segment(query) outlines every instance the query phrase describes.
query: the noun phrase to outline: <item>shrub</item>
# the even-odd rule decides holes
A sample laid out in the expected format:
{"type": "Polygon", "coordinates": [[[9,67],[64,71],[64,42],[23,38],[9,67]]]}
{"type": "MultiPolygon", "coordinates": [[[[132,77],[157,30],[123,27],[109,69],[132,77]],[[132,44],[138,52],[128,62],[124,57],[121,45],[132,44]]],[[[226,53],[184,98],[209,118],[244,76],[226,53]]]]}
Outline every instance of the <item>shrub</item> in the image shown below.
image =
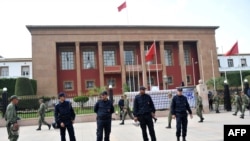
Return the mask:
{"type": "Polygon", "coordinates": [[[16,80],[15,89],[15,95],[21,96],[34,95],[34,91],[32,87],[31,83],[29,79],[24,77],[21,77],[16,80]]]}
{"type": "Polygon", "coordinates": [[[89,97],[85,96],[78,96],[73,98],[74,102],[80,103],[82,108],[83,108],[84,103],[86,103],[89,99],[89,97]]]}
{"type": "Polygon", "coordinates": [[[37,94],[37,81],[33,79],[30,79],[31,84],[35,95],[37,94]]]}
{"type": "Polygon", "coordinates": [[[39,106],[38,98],[26,98],[28,99],[24,98],[26,99],[20,99],[18,105],[17,104],[18,110],[36,110],[40,107],[39,106]]]}

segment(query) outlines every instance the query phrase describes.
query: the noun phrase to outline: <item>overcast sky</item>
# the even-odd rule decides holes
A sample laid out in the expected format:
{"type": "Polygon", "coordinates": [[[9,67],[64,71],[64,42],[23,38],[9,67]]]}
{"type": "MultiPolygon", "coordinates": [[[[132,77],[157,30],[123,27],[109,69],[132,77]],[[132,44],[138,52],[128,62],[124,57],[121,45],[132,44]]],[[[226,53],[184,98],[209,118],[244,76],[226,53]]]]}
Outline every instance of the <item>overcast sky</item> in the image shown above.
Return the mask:
{"type": "Polygon", "coordinates": [[[116,8],[126,0],[0,0],[0,55],[6,58],[28,58],[32,57],[31,52],[31,36],[25,25],[129,25],[173,25],[206,26],[220,26],[216,31],[216,44],[219,53],[224,53],[230,49],[237,40],[238,42],[240,53],[250,53],[250,0],[127,0],[127,8],[122,10],[120,13],[116,8]]]}

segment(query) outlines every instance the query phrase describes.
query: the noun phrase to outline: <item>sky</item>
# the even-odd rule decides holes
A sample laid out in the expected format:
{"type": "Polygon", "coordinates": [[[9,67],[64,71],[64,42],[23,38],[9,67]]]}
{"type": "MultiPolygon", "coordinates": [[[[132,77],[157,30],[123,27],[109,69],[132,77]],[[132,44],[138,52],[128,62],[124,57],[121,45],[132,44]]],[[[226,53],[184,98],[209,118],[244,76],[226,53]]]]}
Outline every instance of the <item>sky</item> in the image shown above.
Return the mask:
{"type": "Polygon", "coordinates": [[[218,53],[226,53],[238,40],[239,53],[250,53],[250,13],[249,8],[250,4],[250,0],[126,0],[128,6],[119,13],[117,7],[122,4],[125,0],[0,0],[0,56],[7,58],[32,58],[31,36],[30,32],[27,30],[26,25],[139,25],[190,26],[219,26],[215,34],[216,45],[218,53]]]}

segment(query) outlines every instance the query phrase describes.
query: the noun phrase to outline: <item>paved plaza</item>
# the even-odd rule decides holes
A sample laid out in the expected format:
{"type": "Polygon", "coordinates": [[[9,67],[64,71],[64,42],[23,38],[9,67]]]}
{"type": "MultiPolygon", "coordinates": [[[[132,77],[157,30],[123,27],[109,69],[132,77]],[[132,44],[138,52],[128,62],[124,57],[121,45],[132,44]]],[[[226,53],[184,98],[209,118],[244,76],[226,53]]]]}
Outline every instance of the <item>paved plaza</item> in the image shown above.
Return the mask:
{"type": "MultiPolygon", "coordinates": [[[[223,141],[223,125],[228,124],[242,124],[246,125],[246,124],[250,125],[250,118],[249,111],[246,111],[246,115],[244,119],[239,118],[239,113],[237,117],[232,115],[233,112],[223,112],[217,114],[213,112],[204,115],[205,119],[203,123],[199,123],[197,115],[194,115],[193,119],[189,119],[187,138],[188,141],[223,141]]],[[[141,128],[137,127],[132,124],[133,120],[127,119],[129,120],[125,120],[125,125],[119,125],[120,121],[118,120],[112,120],[112,130],[110,140],[113,141],[142,141],[141,128]]],[[[42,131],[36,131],[37,126],[22,126],[20,130],[20,134],[19,141],[59,141],[60,137],[59,130],[52,129],[48,130],[47,126],[42,126],[42,131]]],[[[171,129],[166,129],[167,123],[167,117],[159,117],[155,126],[155,130],[157,138],[157,141],[176,141],[175,133],[176,129],[175,125],[176,125],[175,120],[173,120],[171,129]]],[[[83,123],[75,123],[74,128],[75,126],[75,132],[77,141],[96,141],[96,122],[85,122],[83,123]]],[[[7,141],[7,132],[5,127],[0,127],[0,141],[7,141]]],[[[69,140],[67,135],[67,140],[69,140]]]]}

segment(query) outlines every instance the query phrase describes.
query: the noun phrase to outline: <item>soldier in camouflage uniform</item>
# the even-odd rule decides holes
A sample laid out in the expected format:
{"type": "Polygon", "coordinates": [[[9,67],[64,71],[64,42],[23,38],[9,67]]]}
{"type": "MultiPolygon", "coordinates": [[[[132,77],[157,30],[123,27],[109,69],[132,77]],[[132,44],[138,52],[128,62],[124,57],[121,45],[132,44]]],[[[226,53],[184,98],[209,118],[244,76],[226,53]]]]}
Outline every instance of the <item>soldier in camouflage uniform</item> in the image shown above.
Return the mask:
{"type": "Polygon", "coordinates": [[[242,112],[240,113],[242,113],[240,117],[241,118],[243,119],[244,117],[245,110],[249,103],[249,99],[247,95],[243,93],[245,92],[242,91],[241,93],[242,105],[242,112]]]}
{"type": "Polygon", "coordinates": [[[197,116],[201,119],[200,120],[199,122],[203,122],[204,118],[202,113],[203,111],[202,97],[197,93],[199,92],[196,92],[196,112],[197,116]]]}
{"type": "Polygon", "coordinates": [[[8,139],[11,141],[17,141],[19,136],[19,131],[18,133],[19,127],[17,121],[18,119],[16,109],[16,105],[17,105],[19,101],[17,96],[13,95],[12,97],[11,95],[10,101],[11,101],[9,105],[8,104],[5,116],[6,124],[8,135],[8,139]]]}
{"type": "Polygon", "coordinates": [[[213,100],[215,104],[215,109],[216,113],[221,113],[219,111],[219,107],[220,99],[218,94],[216,92],[214,96],[213,95],[213,100]]]}
{"type": "Polygon", "coordinates": [[[235,93],[234,100],[233,104],[235,105],[235,111],[233,115],[235,115],[236,116],[238,112],[238,111],[242,112],[242,106],[241,108],[242,102],[241,96],[239,96],[239,95],[236,91],[235,93]]]}
{"type": "Polygon", "coordinates": [[[46,122],[45,119],[45,114],[46,106],[43,101],[43,99],[39,99],[39,102],[40,106],[38,110],[39,120],[39,127],[35,130],[39,130],[37,131],[41,130],[42,123],[48,126],[48,127],[50,131],[51,125],[46,122]]]}

